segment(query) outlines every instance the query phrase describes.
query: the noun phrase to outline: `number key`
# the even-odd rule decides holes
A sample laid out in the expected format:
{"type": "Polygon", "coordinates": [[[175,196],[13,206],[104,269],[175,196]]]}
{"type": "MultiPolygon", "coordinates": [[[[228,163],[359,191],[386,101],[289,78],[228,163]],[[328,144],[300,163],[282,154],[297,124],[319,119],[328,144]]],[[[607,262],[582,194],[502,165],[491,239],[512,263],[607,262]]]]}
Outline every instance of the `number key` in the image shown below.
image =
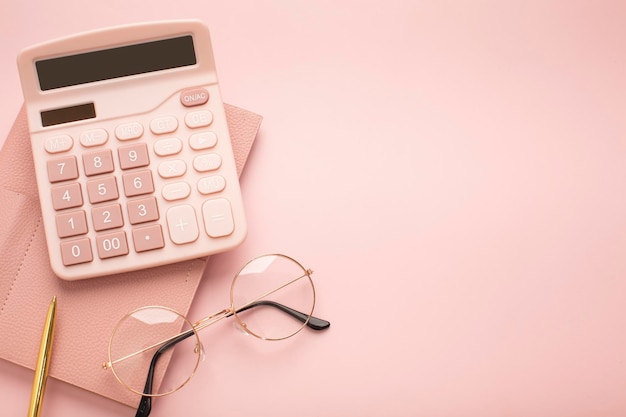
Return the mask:
{"type": "Polygon", "coordinates": [[[92,180],[87,182],[87,190],[89,201],[93,204],[99,203],[101,202],[115,200],[119,198],[117,187],[117,182],[115,177],[111,176],[92,180]]]}
{"type": "Polygon", "coordinates": [[[130,224],[136,224],[143,223],[159,219],[159,215],[156,198],[154,196],[137,200],[129,201],[127,205],[130,224]]]}
{"type": "Polygon", "coordinates": [[[151,170],[144,170],[125,174],[123,176],[123,182],[125,194],[128,197],[136,196],[145,194],[154,193],[154,188],[151,170]]]}
{"type": "Polygon", "coordinates": [[[87,225],[85,212],[82,210],[67,213],[57,214],[56,217],[57,233],[60,238],[62,238],[86,234],[88,230],[87,225]]]}
{"type": "Polygon", "coordinates": [[[118,153],[120,162],[120,167],[125,170],[149,165],[149,159],[147,147],[145,143],[130,144],[132,145],[123,146],[118,149],[118,153]]]}
{"type": "Polygon", "coordinates": [[[47,168],[49,181],[52,183],[79,178],[78,177],[78,171],[76,157],[72,156],[68,156],[64,157],[56,158],[47,161],[47,168]]]}
{"type": "Polygon", "coordinates": [[[96,237],[96,244],[99,258],[104,259],[125,255],[129,254],[126,235],[123,231],[119,231],[104,235],[100,235],[96,237]]]}
{"type": "Polygon", "coordinates": [[[121,206],[118,204],[113,204],[109,205],[92,208],[92,218],[95,231],[99,231],[116,228],[123,226],[123,222],[121,206]]]}
{"type": "Polygon", "coordinates": [[[83,156],[83,162],[85,171],[85,175],[90,176],[96,175],[104,173],[108,173],[113,172],[114,169],[112,153],[110,149],[105,149],[92,152],[85,153],[83,156]]]}
{"type": "Polygon", "coordinates": [[[83,199],[80,185],[77,182],[65,185],[57,186],[51,189],[52,202],[54,210],[60,210],[75,207],[83,206],[83,199]]]}
{"type": "Polygon", "coordinates": [[[62,261],[65,266],[68,266],[82,263],[91,262],[93,258],[90,241],[88,238],[81,238],[81,239],[64,242],[61,243],[61,251],[62,261]]]}

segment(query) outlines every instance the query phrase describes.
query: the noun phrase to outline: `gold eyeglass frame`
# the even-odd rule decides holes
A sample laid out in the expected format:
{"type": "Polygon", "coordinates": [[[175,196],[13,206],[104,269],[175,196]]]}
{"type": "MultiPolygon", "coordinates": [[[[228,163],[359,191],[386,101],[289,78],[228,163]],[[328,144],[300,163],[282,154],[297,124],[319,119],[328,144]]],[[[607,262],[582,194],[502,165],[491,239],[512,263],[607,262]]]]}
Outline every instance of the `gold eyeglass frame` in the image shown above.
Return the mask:
{"type": "Polygon", "coordinates": [[[142,396],[161,397],[176,392],[188,383],[195,374],[202,357],[202,344],[198,332],[226,318],[234,316],[237,323],[244,332],[261,340],[278,341],[287,339],[295,335],[308,325],[312,317],[316,302],[316,290],[311,276],[313,271],[305,267],[299,262],[293,258],[283,254],[275,253],[257,256],[244,264],[232,280],[230,291],[230,306],[222,310],[201,319],[193,323],[184,315],[168,307],[155,305],[139,307],[123,316],[118,322],[112,332],[108,345],[108,361],[102,364],[102,368],[106,370],[110,369],[119,383],[127,389],[142,396]],[[120,378],[115,369],[115,364],[174,340],[185,334],[192,329],[196,343],[196,362],[191,373],[186,380],[175,389],[167,392],[154,394],[147,394],[131,387],[120,378]],[[250,330],[237,314],[258,301],[305,277],[307,278],[312,290],[312,303],[310,312],[302,312],[308,316],[299,328],[289,335],[278,338],[272,338],[264,337],[250,330]],[[181,318],[189,326],[189,330],[177,334],[167,339],[153,344],[135,352],[115,360],[111,359],[111,349],[116,332],[126,319],[140,311],[152,308],[159,308],[175,314],[181,318]],[[303,274],[253,299],[242,306],[235,308],[234,303],[235,285],[241,274],[248,265],[264,257],[281,257],[294,263],[302,269],[303,274]]]}

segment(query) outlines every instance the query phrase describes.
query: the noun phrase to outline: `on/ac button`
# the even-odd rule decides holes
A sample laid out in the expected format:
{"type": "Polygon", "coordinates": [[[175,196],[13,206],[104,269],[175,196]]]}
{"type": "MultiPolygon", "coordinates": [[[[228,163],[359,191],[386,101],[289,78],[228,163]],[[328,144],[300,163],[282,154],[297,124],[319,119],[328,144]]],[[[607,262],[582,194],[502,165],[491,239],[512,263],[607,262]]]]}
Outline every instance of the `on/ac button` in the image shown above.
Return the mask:
{"type": "Polygon", "coordinates": [[[180,95],[180,101],[184,106],[189,107],[198,106],[206,103],[209,98],[209,94],[207,90],[203,88],[195,88],[182,91],[180,95]]]}

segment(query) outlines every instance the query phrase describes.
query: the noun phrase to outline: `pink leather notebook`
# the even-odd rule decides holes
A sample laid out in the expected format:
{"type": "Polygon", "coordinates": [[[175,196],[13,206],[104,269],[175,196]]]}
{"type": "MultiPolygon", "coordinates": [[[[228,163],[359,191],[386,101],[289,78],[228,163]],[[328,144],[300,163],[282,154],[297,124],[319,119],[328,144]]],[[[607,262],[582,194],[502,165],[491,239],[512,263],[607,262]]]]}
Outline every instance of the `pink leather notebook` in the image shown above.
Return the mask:
{"type": "MultiPolygon", "coordinates": [[[[131,406],[136,406],[140,398],[118,384],[111,372],[102,370],[102,364],[107,358],[108,339],[118,319],[127,312],[143,305],[166,305],[184,314],[188,311],[207,262],[206,258],[135,272],[77,281],[63,281],[54,275],[49,264],[41,217],[25,112],[22,108],[0,153],[0,254],[0,358],[34,369],[46,310],[52,296],[58,296],[58,302],[55,341],[50,371],[50,376],[131,406]]],[[[239,175],[248,156],[261,121],[261,116],[233,106],[225,105],[239,175]]]]}

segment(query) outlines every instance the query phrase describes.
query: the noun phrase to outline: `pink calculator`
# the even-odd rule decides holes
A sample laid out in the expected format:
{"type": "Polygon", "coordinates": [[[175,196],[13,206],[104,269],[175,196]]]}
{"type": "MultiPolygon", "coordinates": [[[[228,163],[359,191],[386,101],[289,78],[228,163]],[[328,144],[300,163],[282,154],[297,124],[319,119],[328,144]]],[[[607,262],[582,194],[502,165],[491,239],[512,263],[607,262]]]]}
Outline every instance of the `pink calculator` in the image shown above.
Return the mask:
{"type": "Polygon", "coordinates": [[[124,26],[75,35],[27,48],[18,56],[18,66],[24,94],[43,220],[52,270],[62,279],[76,280],[147,268],[226,251],[239,245],[246,236],[246,225],[240,188],[214,62],[209,32],[202,22],[184,20],[124,26]]]}

